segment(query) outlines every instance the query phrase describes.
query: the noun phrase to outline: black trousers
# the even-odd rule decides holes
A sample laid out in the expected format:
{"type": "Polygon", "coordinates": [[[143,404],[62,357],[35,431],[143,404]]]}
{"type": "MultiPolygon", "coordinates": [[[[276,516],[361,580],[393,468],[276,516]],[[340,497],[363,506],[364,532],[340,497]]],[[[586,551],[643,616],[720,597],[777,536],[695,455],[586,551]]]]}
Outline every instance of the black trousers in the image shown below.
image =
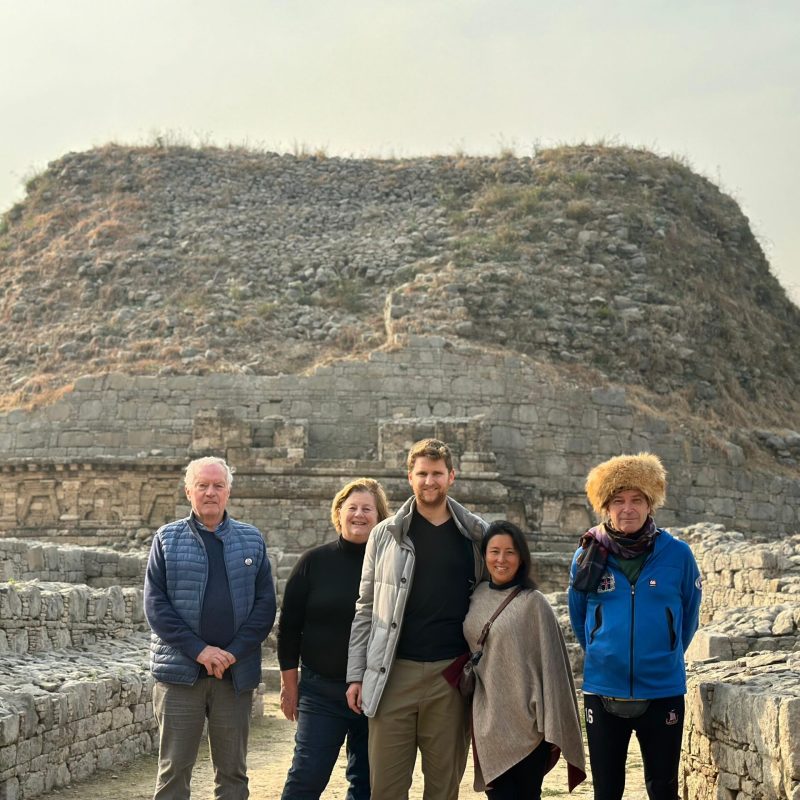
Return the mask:
{"type": "Polygon", "coordinates": [[[654,699],[642,716],[632,719],[621,718],[606,711],[599,696],[585,695],[584,700],[587,736],[595,800],[622,800],[625,783],[625,767],[631,734],[635,732],[639,743],[644,767],[645,785],[650,800],[678,800],[678,773],[684,717],[684,696],[654,699]]]}
{"type": "Polygon", "coordinates": [[[486,795],[491,800],[540,800],[544,772],[551,746],[548,742],[544,741],[527,756],[491,782],[491,788],[487,788],[486,795]]]}

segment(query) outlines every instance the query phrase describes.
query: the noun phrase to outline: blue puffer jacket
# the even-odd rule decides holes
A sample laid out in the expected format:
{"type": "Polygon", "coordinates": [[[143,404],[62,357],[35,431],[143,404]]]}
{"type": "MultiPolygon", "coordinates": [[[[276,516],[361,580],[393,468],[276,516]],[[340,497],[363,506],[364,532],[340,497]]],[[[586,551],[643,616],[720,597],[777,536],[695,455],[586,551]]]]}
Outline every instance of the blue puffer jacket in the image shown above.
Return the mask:
{"type": "MultiPolygon", "coordinates": [[[[145,613],[151,628],[151,670],[157,681],[193,685],[198,678],[201,666],[195,659],[206,644],[200,638],[202,608],[208,572],[206,551],[201,539],[190,527],[188,517],[165,525],[157,531],[152,545],[145,583],[145,613]]],[[[261,644],[271,629],[275,615],[275,594],[264,539],[255,527],[237,521],[227,515],[214,533],[223,543],[225,565],[234,613],[234,628],[230,644],[225,648],[238,659],[230,669],[236,692],[254,689],[261,680],[261,644]]]]}
{"type": "Polygon", "coordinates": [[[701,578],[695,559],[687,544],[660,530],[652,552],[647,557],[635,584],[631,584],[619,567],[615,556],[609,555],[607,567],[595,592],[576,591],[572,585],[576,571],[577,556],[583,551],[579,548],[572,561],[568,596],[570,618],[573,630],[585,653],[583,692],[621,698],[651,699],[681,695],[686,692],[684,653],[698,627],[701,596],[701,578]]]}

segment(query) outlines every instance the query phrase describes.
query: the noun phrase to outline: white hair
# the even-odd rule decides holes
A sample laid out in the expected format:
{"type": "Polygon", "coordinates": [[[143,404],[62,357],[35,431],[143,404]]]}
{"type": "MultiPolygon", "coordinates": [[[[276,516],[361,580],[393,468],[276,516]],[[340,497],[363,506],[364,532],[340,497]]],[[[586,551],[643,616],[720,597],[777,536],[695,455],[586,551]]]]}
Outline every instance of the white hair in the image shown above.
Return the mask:
{"type": "Polygon", "coordinates": [[[219,466],[224,470],[226,477],[226,485],[229,490],[232,486],[234,469],[229,466],[224,459],[217,457],[213,457],[209,456],[196,459],[191,461],[186,467],[184,484],[187,489],[192,487],[197,473],[205,466],[215,465],[219,466]]]}

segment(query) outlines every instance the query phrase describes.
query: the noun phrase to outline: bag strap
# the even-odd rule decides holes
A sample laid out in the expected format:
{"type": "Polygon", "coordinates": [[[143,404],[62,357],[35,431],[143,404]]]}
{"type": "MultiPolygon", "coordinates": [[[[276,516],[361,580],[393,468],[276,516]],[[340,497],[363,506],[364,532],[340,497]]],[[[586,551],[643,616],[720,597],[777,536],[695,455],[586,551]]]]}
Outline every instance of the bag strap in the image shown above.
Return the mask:
{"type": "Polygon", "coordinates": [[[482,647],[492,625],[495,620],[510,602],[521,592],[523,587],[517,586],[504,600],[499,606],[484,626],[476,645],[480,648],[482,647]]]}

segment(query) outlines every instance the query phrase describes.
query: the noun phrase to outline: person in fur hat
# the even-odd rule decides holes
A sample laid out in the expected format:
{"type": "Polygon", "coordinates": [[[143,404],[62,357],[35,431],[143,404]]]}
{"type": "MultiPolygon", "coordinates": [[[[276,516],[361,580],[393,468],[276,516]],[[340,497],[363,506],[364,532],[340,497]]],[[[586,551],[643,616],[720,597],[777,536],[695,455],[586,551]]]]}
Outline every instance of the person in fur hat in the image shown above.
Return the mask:
{"type": "Polygon", "coordinates": [[[592,468],[586,480],[586,494],[601,523],[584,533],[571,565],[568,595],[570,619],[575,634],[584,651],[584,709],[595,800],[622,800],[628,747],[633,731],[638,736],[643,762],[646,788],[650,800],[677,800],[686,682],[684,653],[698,627],[701,596],[701,576],[689,546],[656,526],[652,515],[666,500],[666,472],[658,456],[650,453],[616,456],[592,468]]]}

